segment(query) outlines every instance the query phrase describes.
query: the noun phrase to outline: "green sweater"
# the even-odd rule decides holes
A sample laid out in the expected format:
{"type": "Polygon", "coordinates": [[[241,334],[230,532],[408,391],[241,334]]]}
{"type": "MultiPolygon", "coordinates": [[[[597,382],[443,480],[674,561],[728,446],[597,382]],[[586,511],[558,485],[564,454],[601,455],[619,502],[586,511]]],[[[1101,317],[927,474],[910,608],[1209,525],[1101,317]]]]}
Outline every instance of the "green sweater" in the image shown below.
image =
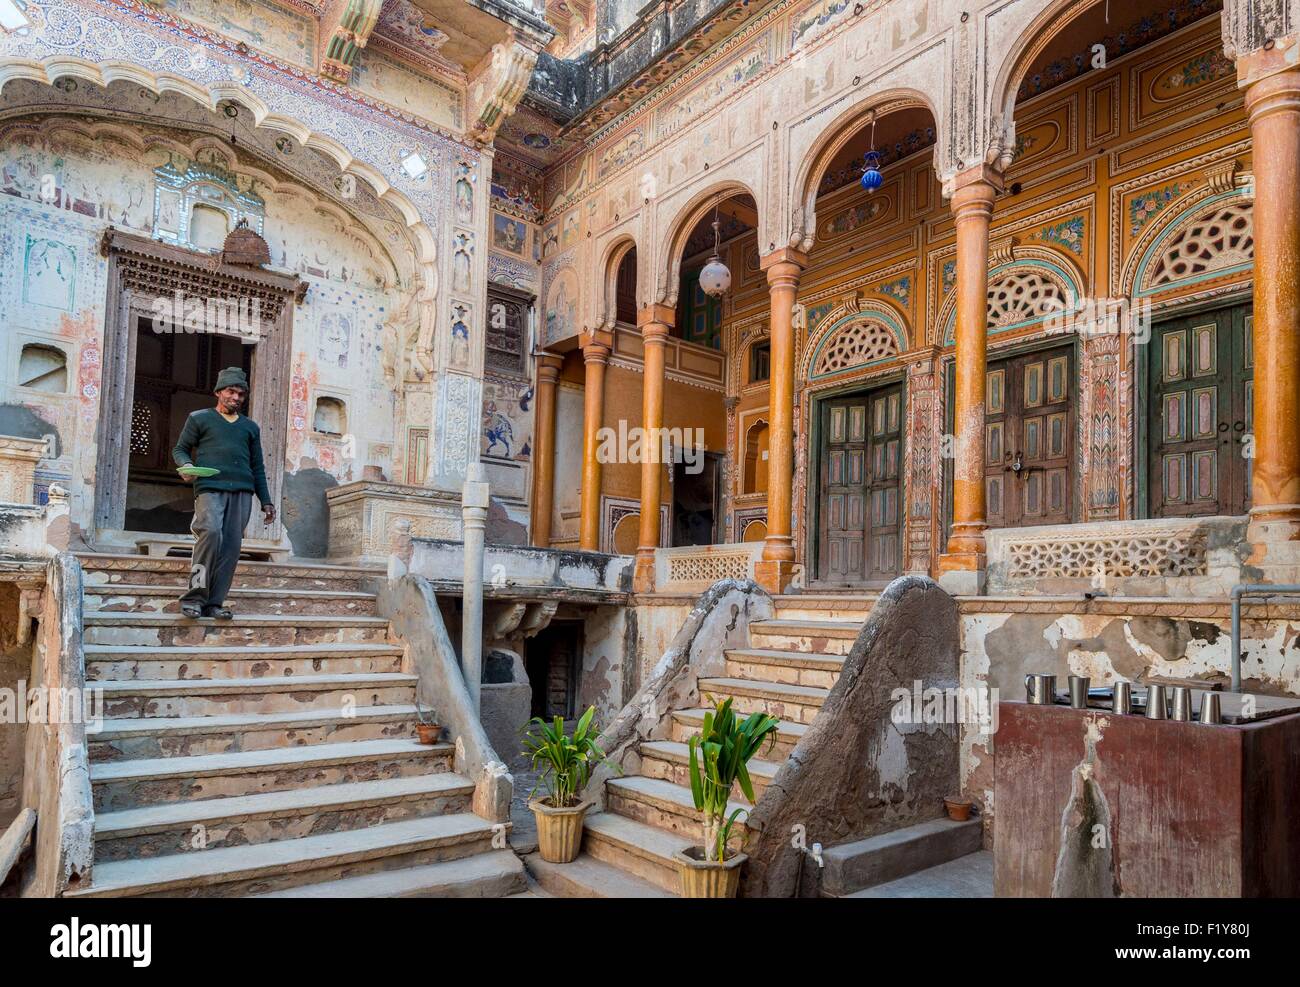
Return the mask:
{"type": "Polygon", "coordinates": [[[196,491],[254,491],[263,506],[271,502],[266,480],[259,426],[250,419],[242,415],[233,422],[228,422],[214,407],[193,412],[188,417],[173,452],[173,458],[178,467],[189,464],[220,469],[220,474],[205,478],[196,477],[193,482],[196,491]]]}

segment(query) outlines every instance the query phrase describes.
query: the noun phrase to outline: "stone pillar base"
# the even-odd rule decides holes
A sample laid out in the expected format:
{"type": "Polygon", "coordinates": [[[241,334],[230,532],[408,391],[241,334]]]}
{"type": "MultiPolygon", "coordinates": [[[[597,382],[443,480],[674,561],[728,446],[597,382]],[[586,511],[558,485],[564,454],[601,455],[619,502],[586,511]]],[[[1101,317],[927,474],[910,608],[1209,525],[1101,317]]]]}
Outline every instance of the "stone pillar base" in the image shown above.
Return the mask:
{"type": "Polygon", "coordinates": [[[633,576],[633,593],[650,593],[655,591],[655,557],[653,549],[646,551],[638,550],[633,576]]]}
{"type": "Polygon", "coordinates": [[[767,592],[774,595],[784,593],[794,577],[796,569],[796,563],[788,560],[760,560],[754,563],[754,580],[767,592]]]}
{"type": "Polygon", "coordinates": [[[1293,513],[1288,509],[1273,508],[1259,514],[1252,511],[1245,538],[1250,546],[1250,554],[1242,566],[1242,579],[1247,582],[1300,583],[1300,506],[1293,513]]]}
{"type": "Polygon", "coordinates": [[[938,565],[939,573],[937,581],[941,588],[952,595],[971,596],[984,594],[986,582],[987,559],[985,555],[973,553],[947,553],[940,556],[938,565]]]}

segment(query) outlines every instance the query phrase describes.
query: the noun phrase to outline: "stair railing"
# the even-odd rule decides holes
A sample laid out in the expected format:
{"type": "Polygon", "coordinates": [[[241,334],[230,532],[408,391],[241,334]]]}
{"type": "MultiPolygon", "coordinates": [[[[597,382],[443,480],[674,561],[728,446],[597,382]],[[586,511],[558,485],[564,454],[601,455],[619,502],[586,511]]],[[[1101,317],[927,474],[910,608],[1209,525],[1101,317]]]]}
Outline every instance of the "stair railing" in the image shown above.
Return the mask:
{"type": "Polygon", "coordinates": [[[749,646],[749,623],[770,618],[774,612],[771,597],[752,580],[726,579],[714,583],[696,602],[669,647],[651,671],[645,684],[604,730],[598,742],[608,757],[593,773],[582,796],[603,809],[606,781],[618,773],[635,774],[639,768],[639,743],[648,740],[666,740],[671,736],[673,711],[700,705],[698,679],[725,675],[725,651],[749,646]]]}

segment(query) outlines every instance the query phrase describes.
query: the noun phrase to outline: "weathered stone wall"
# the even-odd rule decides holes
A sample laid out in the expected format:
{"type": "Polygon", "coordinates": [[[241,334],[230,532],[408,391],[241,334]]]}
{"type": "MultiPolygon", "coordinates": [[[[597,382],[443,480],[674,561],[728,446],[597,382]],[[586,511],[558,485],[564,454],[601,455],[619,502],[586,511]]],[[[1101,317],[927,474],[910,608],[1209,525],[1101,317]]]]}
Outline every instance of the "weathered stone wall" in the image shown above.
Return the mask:
{"type": "Polygon", "coordinates": [[[817,894],[817,864],[791,845],[799,827],[810,849],[815,841],[827,847],[876,835],[939,816],[943,811],[942,798],[958,788],[958,735],[948,723],[895,722],[896,690],[950,689],[958,685],[959,617],[956,601],[926,576],[904,576],[890,583],[874,606],[818,716],[765,791],[745,824],[753,835],[747,850],[751,856],[741,880],[743,896],[786,897],[817,894]]]}
{"type": "MultiPolygon", "coordinates": [[[[1052,599],[965,599],[961,600],[962,684],[965,688],[997,690],[991,699],[1024,699],[1024,675],[1031,673],[1055,674],[1062,689],[1069,674],[1089,676],[1093,687],[1107,686],[1120,679],[1138,683],[1158,681],[1227,688],[1231,680],[1231,610],[1227,600],[1107,598],[1089,600],[1073,597],[1052,599]]],[[[1300,645],[1295,628],[1300,621],[1300,606],[1286,602],[1266,602],[1248,599],[1242,605],[1242,690],[1269,695],[1300,696],[1300,645]]],[[[965,724],[961,739],[962,790],[980,805],[985,817],[986,839],[991,839],[994,804],[994,761],[998,741],[974,724],[965,724]]]]}

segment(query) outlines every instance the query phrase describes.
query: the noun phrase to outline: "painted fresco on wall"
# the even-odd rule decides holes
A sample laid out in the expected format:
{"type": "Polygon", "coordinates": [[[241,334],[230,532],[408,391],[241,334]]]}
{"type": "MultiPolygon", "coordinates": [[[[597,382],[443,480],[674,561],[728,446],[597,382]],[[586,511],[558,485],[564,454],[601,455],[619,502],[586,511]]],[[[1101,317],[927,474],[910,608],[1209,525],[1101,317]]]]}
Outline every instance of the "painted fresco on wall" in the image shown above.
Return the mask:
{"type": "Polygon", "coordinates": [[[284,60],[310,68],[314,66],[317,42],[316,19],[310,15],[288,9],[264,0],[163,0],[152,0],[170,13],[212,28],[231,38],[241,41],[284,60]]]}
{"type": "Polygon", "coordinates": [[[481,434],[480,455],[487,457],[528,461],[531,455],[532,429],[531,401],[534,388],[529,381],[511,380],[487,377],[484,384],[483,416],[481,434]]]}
{"type": "MultiPolygon", "coordinates": [[[[43,473],[67,479],[76,505],[76,522],[85,525],[92,500],[101,387],[102,345],[108,264],[95,247],[108,223],[145,236],[155,232],[154,191],[178,192],[167,183],[157,186],[159,167],[171,175],[193,175],[195,166],[209,179],[221,178],[227,193],[247,200],[251,179],[233,170],[235,162],[210,149],[192,159],[177,151],[147,150],[111,134],[95,144],[72,124],[24,133],[0,143],[0,309],[6,313],[6,332],[54,346],[66,354],[70,380],[67,399],[43,401],[44,414],[64,439],[59,462],[41,463],[43,473]]],[[[355,374],[361,355],[377,354],[396,269],[373,235],[348,215],[321,204],[308,189],[287,185],[263,191],[266,235],[275,267],[297,272],[309,283],[305,300],[294,309],[293,350],[297,355],[289,383],[291,394],[286,467],[291,472],[320,467],[340,483],[359,476],[369,448],[393,443],[397,397],[380,373],[355,374]],[[346,402],[349,434],[331,442],[310,437],[315,396],[322,383],[346,402]]],[[[31,401],[17,390],[9,346],[0,349],[0,403],[31,401]]],[[[182,228],[182,196],[160,199],[156,222],[176,235],[182,228]]]]}
{"type": "Polygon", "coordinates": [[[367,48],[354,70],[353,83],[358,90],[435,125],[458,131],[462,125],[461,96],[447,86],[392,59],[371,48],[367,48]]]}
{"type": "Polygon", "coordinates": [[[563,339],[573,335],[577,330],[578,287],[576,273],[570,268],[566,268],[555,277],[549,288],[545,311],[545,339],[549,342],[563,339]]]}
{"type": "Polygon", "coordinates": [[[493,248],[521,257],[526,255],[528,226],[523,222],[498,212],[493,213],[493,248]]]}

